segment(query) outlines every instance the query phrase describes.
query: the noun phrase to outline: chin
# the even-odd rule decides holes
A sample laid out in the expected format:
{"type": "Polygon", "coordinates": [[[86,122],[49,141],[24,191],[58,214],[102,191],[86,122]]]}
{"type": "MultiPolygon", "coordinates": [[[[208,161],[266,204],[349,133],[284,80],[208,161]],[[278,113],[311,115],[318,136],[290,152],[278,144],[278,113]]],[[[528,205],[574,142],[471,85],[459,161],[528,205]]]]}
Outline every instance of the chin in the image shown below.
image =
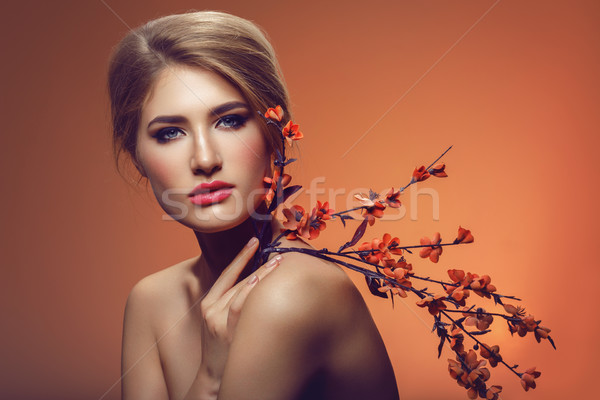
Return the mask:
{"type": "Polygon", "coordinates": [[[259,198],[253,205],[248,205],[236,196],[231,197],[222,202],[204,206],[195,205],[191,203],[184,198],[177,198],[178,201],[166,202],[158,201],[161,207],[172,219],[197,232],[204,233],[212,233],[225,231],[237,227],[252,216],[260,220],[266,219],[267,213],[266,206],[263,200],[259,198]]]}
{"type": "Polygon", "coordinates": [[[191,205],[185,213],[180,209],[172,210],[167,207],[163,207],[164,211],[171,216],[172,219],[197,232],[206,233],[212,233],[225,231],[234,228],[238,226],[248,219],[252,210],[239,209],[229,204],[215,204],[213,205],[201,207],[191,205]]]}
{"type": "Polygon", "coordinates": [[[248,215],[245,219],[241,219],[238,221],[203,221],[195,223],[194,222],[186,223],[186,221],[179,221],[184,225],[188,227],[196,232],[203,233],[212,233],[223,232],[234,228],[238,226],[248,219],[248,215]]]}

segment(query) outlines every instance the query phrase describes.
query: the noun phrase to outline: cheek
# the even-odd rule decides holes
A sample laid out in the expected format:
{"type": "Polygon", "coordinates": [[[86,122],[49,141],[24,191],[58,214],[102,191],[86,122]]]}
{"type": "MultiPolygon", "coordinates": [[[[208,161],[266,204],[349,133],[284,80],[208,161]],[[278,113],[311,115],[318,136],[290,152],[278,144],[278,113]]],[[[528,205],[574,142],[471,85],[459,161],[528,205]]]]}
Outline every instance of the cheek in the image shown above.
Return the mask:
{"type": "Polygon", "coordinates": [[[267,151],[266,142],[262,136],[256,135],[244,140],[245,144],[237,148],[236,157],[240,164],[241,165],[248,169],[248,172],[256,176],[260,175],[260,179],[265,176],[265,172],[269,170],[270,166],[270,156],[267,151]]]}
{"type": "Polygon", "coordinates": [[[267,149],[266,142],[261,135],[252,136],[250,137],[244,137],[244,141],[241,146],[236,146],[235,151],[235,174],[237,174],[240,193],[245,204],[244,207],[249,209],[251,207],[255,210],[263,200],[265,191],[263,178],[270,175],[270,155],[267,149]]]}
{"type": "Polygon", "coordinates": [[[152,151],[152,149],[142,149],[137,157],[144,170],[149,181],[155,191],[162,190],[176,186],[177,182],[177,178],[181,173],[181,162],[181,158],[170,155],[163,152],[152,151]]]}

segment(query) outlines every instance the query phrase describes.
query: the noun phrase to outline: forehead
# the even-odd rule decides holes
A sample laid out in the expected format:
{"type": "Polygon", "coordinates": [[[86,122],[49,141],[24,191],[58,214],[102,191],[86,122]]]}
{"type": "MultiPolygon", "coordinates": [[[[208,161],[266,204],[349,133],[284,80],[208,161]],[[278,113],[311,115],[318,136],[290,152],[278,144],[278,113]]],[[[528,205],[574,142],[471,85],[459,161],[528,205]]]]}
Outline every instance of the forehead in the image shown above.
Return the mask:
{"type": "Polygon", "coordinates": [[[181,114],[188,112],[197,112],[208,111],[223,103],[234,101],[246,102],[240,92],[228,81],[216,73],[202,68],[178,65],[166,67],[160,72],[150,90],[142,108],[142,124],[159,115],[181,114]]]}

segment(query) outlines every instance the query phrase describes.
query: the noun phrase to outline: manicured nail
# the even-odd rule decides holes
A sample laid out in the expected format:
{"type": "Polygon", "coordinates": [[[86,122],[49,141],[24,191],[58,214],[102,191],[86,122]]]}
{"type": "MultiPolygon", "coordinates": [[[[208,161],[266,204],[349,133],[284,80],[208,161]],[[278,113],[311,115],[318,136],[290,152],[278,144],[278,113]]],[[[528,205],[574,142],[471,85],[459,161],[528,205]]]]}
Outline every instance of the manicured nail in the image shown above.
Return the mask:
{"type": "Polygon", "coordinates": [[[255,284],[258,280],[258,276],[256,275],[254,275],[249,279],[248,284],[249,285],[255,284]]]}
{"type": "Polygon", "coordinates": [[[256,243],[258,242],[258,239],[256,237],[252,237],[247,244],[246,247],[250,248],[251,247],[256,243]]]}
{"type": "Polygon", "coordinates": [[[275,266],[279,265],[280,262],[282,258],[281,255],[278,255],[271,260],[269,262],[266,266],[269,268],[275,267],[275,266]]]}

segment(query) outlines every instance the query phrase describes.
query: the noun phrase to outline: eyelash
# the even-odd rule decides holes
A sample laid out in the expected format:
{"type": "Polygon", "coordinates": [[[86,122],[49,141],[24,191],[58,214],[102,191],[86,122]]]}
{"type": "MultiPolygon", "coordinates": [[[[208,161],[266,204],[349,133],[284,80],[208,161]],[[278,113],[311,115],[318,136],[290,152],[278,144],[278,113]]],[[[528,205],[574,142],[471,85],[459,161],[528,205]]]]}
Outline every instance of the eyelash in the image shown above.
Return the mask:
{"type": "MultiPolygon", "coordinates": [[[[245,124],[249,118],[244,116],[235,114],[232,114],[221,117],[217,122],[216,127],[222,127],[228,130],[236,130],[242,128],[245,124]]],[[[183,134],[182,129],[173,127],[169,127],[161,129],[151,137],[155,138],[159,143],[166,143],[175,140],[180,135],[168,137],[169,134],[176,133],[183,134]]]]}
{"type": "Polygon", "coordinates": [[[227,115],[220,118],[217,123],[216,127],[222,126],[229,129],[236,130],[244,126],[248,119],[248,117],[236,114],[230,114],[232,115],[227,115]],[[230,126],[225,126],[226,121],[229,122],[230,126]]]}
{"type": "Polygon", "coordinates": [[[155,134],[151,136],[156,139],[158,143],[166,143],[170,141],[174,140],[179,136],[175,137],[167,138],[167,135],[174,132],[177,133],[183,133],[181,129],[173,127],[169,127],[161,129],[155,134]]]}

